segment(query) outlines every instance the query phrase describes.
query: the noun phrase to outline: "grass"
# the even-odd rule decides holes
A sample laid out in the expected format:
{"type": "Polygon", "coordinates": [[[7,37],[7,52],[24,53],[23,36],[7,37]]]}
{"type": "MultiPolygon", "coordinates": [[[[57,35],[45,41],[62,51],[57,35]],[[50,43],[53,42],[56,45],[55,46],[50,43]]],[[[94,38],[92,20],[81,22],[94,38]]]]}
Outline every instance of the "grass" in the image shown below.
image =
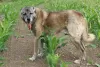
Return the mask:
{"type": "Polygon", "coordinates": [[[4,59],[5,58],[0,56],[0,66],[4,65],[3,61],[4,59]]]}

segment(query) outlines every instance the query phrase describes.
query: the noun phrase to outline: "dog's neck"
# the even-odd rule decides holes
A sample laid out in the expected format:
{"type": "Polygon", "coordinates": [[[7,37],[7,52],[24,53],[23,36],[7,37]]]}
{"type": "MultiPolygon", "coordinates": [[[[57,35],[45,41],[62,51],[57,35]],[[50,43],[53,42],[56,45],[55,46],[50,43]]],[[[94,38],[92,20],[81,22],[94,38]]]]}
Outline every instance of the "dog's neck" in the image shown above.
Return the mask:
{"type": "Polygon", "coordinates": [[[36,18],[32,25],[32,30],[34,33],[35,34],[36,30],[35,32],[36,25],[44,25],[45,21],[48,16],[48,13],[47,12],[42,10],[39,8],[35,8],[36,10],[36,18]]]}
{"type": "Polygon", "coordinates": [[[47,17],[48,17],[48,13],[46,11],[39,9],[41,8],[36,8],[36,14],[37,16],[36,21],[42,20],[41,21],[43,22],[41,22],[42,24],[47,17]]]}

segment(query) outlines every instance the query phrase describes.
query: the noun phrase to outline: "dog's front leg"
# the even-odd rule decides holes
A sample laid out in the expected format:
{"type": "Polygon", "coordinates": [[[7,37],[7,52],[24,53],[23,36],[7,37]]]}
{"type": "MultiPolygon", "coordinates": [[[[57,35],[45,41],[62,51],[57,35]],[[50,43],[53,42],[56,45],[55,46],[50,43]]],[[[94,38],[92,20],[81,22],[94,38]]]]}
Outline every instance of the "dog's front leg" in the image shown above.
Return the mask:
{"type": "Polygon", "coordinates": [[[32,57],[30,58],[29,59],[29,60],[34,61],[36,59],[38,51],[38,42],[39,38],[37,37],[35,37],[34,40],[34,53],[32,57]]]}
{"type": "Polygon", "coordinates": [[[43,56],[43,44],[41,40],[40,38],[38,44],[39,44],[38,47],[38,55],[36,56],[41,57],[43,56]]]}

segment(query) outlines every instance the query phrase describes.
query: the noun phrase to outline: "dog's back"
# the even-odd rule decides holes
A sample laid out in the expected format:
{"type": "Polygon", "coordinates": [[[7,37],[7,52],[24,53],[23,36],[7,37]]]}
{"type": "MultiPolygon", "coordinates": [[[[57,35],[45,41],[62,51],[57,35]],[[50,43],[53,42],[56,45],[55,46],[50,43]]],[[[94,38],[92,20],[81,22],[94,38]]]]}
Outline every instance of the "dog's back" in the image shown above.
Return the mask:
{"type": "Polygon", "coordinates": [[[65,28],[69,21],[74,21],[75,18],[75,21],[77,17],[77,20],[83,19],[83,18],[82,14],[76,11],[72,10],[67,10],[65,11],[53,12],[49,12],[47,17],[44,23],[44,26],[48,27],[54,30],[55,29],[56,30],[65,28]]]}

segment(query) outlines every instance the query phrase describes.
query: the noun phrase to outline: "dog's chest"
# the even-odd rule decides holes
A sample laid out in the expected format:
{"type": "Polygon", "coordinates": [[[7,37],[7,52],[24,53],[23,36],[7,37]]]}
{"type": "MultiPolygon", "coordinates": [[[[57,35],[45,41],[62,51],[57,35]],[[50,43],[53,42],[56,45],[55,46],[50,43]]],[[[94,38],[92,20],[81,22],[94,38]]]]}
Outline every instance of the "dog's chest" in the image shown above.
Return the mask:
{"type": "Polygon", "coordinates": [[[34,24],[32,24],[32,29],[31,29],[34,35],[36,36],[36,27],[35,29],[36,25],[34,24]]]}

